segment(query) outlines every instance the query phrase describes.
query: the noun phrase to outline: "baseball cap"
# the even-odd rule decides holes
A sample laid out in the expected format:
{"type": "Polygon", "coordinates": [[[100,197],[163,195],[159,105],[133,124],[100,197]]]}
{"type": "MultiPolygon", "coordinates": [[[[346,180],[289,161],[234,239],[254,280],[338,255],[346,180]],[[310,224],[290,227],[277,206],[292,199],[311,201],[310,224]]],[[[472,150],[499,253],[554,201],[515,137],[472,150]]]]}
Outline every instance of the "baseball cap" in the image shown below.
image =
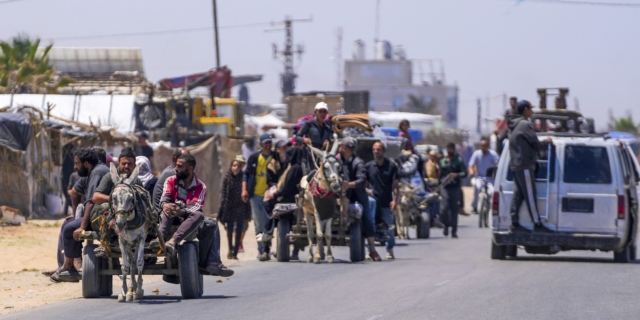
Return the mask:
{"type": "Polygon", "coordinates": [[[260,136],[260,143],[265,143],[272,142],[272,139],[270,135],[266,133],[265,133],[260,136]]]}
{"type": "Polygon", "coordinates": [[[519,114],[522,114],[526,108],[527,108],[531,109],[532,107],[531,103],[529,101],[525,100],[522,100],[518,102],[517,106],[517,110],[519,114]]]}
{"type": "Polygon", "coordinates": [[[246,162],[245,158],[241,155],[236,155],[236,158],[235,156],[234,161],[236,161],[242,163],[246,163],[246,162]]]}
{"type": "Polygon", "coordinates": [[[343,146],[352,150],[354,150],[356,147],[356,142],[353,138],[349,137],[347,137],[340,141],[340,146],[343,146]]]}
{"type": "Polygon", "coordinates": [[[318,103],[317,103],[314,109],[315,110],[319,110],[323,109],[327,111],[328,111],[328,107],[326,103],[324,102],[320,102],[318,103]]]}

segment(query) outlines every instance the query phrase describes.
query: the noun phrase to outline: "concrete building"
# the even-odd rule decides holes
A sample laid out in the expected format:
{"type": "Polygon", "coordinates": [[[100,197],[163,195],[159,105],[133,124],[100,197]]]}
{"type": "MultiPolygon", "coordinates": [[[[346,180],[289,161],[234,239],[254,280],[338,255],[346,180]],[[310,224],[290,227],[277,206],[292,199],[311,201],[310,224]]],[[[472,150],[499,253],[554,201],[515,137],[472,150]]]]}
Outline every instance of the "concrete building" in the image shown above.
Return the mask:
{"type": "Polygon", "coordinates": [[[375,59],[367,60],[364,54],[364,43],[359,40],[354,44],[352,60],[345,60],[344,73],[345,77],[344,86],[344,91],[369,91],[369,111],[400,111],[424,113],[429,113],[423,111],[435,107],[435,113],[443,116],[448,127],[456,128],[458,116],[458,86],[447,85],[445,81],[444,68],[441,60],[410,60],[406,58],[406,53],[402,47],[392,48],[390,43],[386,41],[381,41],[376,44],[375,59]],[[418,74],[418,85],[414,80],[413,74],[418,74]],[[436,72],[433,65],[440,65],[440,71],[436,72]]]}

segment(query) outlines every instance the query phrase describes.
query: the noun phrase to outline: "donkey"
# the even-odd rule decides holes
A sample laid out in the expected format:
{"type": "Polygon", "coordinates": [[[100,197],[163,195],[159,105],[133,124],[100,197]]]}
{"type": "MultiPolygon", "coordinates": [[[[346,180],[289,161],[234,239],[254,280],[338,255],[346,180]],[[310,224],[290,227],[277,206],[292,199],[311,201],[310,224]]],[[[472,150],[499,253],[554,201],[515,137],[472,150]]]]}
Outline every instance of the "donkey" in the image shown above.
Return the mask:
{"type": "Polygon", "coordinates": [[[396,230],[400,239],[410,239],[409,230],[412,215],[414,210],[419,210],[422,198],[418,197],[417,192],[420,188],[420,186],[414,188],[408,183],[400,182],[399,195],[400,200],[397,207],[396,214],[396,230]]]}
{"type": "MultiPolygon", "coordinates": [[[[307,262],[313,262],[318,263],[324,259],[324,248],[322,239],[325,239],[327,247],[327,262],[334,263],[334,258],[331,250],[332,230],[331,226],[335,212],[337,202],[336,198],[342,199],[341,189],[342,187],[342,162],[336,156],[338,145],[337,138],[331,150],[328,153],[309,146],[310,150],[317,156],[322,158],[318,170],[302,178],[300,185],[303,195],[302,207],[308,231],[307,233],[310,247],[307,262]],[[317,245],[317,251],[314,257],[312,243],[315,238],[317,245]],[[315,224],[315,234],[311,229],[315,224]]],[[[343,201],[339,202],[343,205],[343,201]]]]}
{"type": "Polygon", "coordinates": [[[115,215],[115,230],[118,235],[120,250],[122,254],[122,269],[123,290],[118,296],[118,302],[128,302],[141,299],[144,295],[142,273],[144,266],[144,250],[145,242],[151,221],[147,221],[147,216],[146,212],[139,212],[137,202],[137,190],[133,183],[139,172],[139,167],[136,167],[128,178],[118,175],[117,169],[113,163],[110,165],[110,174],[115,187],[113,189],[110,196],[110,212],[115,215]],[[127,286],[127,275],[131,273],[131,285],[127,286]],[[137,282],[135,277],[137,272],[137,282]]]}

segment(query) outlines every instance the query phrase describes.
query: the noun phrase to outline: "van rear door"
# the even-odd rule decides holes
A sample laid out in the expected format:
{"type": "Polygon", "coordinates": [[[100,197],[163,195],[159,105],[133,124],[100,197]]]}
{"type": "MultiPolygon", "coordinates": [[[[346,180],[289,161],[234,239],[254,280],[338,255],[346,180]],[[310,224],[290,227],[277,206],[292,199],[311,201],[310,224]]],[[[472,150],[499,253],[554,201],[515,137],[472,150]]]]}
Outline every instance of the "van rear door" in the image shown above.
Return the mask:
{"type": "Polygon", "coordinates": [[[558,232],[589,232],[609,234],[615,234],[617,229],[616,225],[618,200],[617,195],[617,180],[614,174],[618,170],[613,165],[617,158],[614,149],[604,145],[566,144],[559,154],[559,162],[562,167],[561,174],[558,178],[563,180],[559,187],[558,216],[558,232]]]}

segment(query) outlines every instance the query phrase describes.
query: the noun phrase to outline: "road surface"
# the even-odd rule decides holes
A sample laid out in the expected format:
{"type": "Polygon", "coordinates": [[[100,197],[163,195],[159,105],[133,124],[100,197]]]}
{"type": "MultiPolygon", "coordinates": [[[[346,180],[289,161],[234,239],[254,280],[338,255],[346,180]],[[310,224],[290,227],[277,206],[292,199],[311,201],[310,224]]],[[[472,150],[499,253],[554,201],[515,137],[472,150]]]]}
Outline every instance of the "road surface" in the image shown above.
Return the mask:
{"type": "MultiPolygon", "coordinates": [[[[205,277],[205,294],[201,300],[181,300],[179,286],[160,282],[145,284],[145,300],[132,303],[118,303],[114,295],[111,299],[72,300],[7,315],[3,319],[254,319],[524,319],[638,319],[640,315],[640,269],[638,264],[615,264],[612,253],[581,251],[562,253],[552,256],[527,255],[521,248],[515,260],[496,261],[490,259],[490,230],[477,228],[477,216],[460,218],[459,239],[444,238],[440,229],[432,229],[432,239],[400,241],[395,250],[395,261],[348,263],[348,248],[335,247],[336,263],[315,265],[304,262],[283,263],[250,261],[235,265],[236,275],[219,283],[212,277],[205,277]],[[160,290],[159,296],[150,291],[155,288],[160,290]]],[[[378,247],[383,257],[384,248],[378,247]]]]}

